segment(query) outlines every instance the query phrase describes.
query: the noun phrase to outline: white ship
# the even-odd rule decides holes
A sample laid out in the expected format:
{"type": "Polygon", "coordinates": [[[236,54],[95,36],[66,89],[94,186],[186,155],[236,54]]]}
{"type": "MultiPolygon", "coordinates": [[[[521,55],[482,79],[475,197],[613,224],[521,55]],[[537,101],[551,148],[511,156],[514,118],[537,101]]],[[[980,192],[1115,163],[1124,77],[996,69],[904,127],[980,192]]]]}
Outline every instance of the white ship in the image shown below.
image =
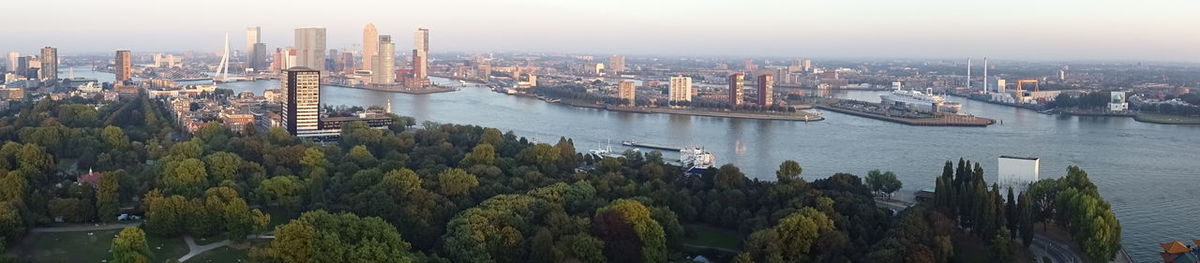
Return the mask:
{"type": "Polygon", "coordinates": [[[926,93],[913,90],[900,90],[899,89],[886,94],[880,95],[882,104],[888,107],[894,107],[905,108],[919,112],[941,112],[956,113],[960,111],[962,106],[960,103],[948,101],[940,96],[932,95],[932,89],[927,89],[926,93]]]}
{"type": "Polygon", "coordinates": [[[716,161],[715,155],[699,147],[686,147],[680,150],[680,162],[686,173],[701,173],[713,167],[716,161]]]}

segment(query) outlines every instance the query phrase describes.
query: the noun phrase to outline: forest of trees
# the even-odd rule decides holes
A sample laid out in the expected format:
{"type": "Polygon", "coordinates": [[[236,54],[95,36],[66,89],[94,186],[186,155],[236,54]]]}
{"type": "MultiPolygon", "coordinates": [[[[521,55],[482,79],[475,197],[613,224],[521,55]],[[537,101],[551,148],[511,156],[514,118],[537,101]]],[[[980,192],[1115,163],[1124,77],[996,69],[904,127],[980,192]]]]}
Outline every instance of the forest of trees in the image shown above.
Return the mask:
{"type": "MultiPolygon", "coordinates": [[[[799,162],[782,162],[773,182],[750,179],[731,163],[694,176],[665,163],[661,154],[628,152],[621,158],[594,159],[578,153],[572,140],[564,138],[553,144],[533,143],[512,133],[476,126],[429,123],[373,129],[358,121],[345,126],[339,143],[320,144],[295,138],[282,129],[231,131],[214,122],[189,135],[179,132],[159,103],[144,96],[98,107],[84,99],[15,103],[0,120],[0,207],[0,233],[10,242],[21,238],[30,227],[52,225],[57,217],[66,222],[109,222],[122,212],[146,216],[141,227],[124,230],[113,242],[113,260],[149,258],[144,236],[167,237],[185,235],[243,240],[271,230],[276,238],[251,249],[250,256],[254,262],[660,262],[681,260],[691,254],[682,241],[693,233],[685,225],[704,225],[733,231],[742,240],[741,252],[724,255],[735,262],[949,262],[956,259],[950,226],[959,225],[998,245],[1006,237],[1025,237],[1025,225],[987,219],[986,213],[1019,215],[1007,222],[1027,222],[1026,209],[1038,220],[1053,220],[1080,236],[1089,231],[1117,227],[1115,219],[1097,224],[1062,210],[1108,219],[1112,211],[1080,208],[1077,203],[1099,200],[1094,185],[1073,179],[1038,184],[1017,208],[1008,208],[994,186],[989,193],[983,184],[981,172],[951,171],[938,180],[938,200],[933,208],[917,207],[897,216],[875,204],[873,192],[890,192],[899,187],[893,173],[878,173],[868,186],[859,176],[841,173],[824,178],[803,176],[799,162]],[[75,183],[78,175],[90,169],[103,175],[95,185],[75,183]],[[271,217],[288,221],[271,229],[271,217]]],[[[1109,253],[1119,236],[1099,236],[1081,241],[1109,246],[1095,253],[1109,253]]]]}

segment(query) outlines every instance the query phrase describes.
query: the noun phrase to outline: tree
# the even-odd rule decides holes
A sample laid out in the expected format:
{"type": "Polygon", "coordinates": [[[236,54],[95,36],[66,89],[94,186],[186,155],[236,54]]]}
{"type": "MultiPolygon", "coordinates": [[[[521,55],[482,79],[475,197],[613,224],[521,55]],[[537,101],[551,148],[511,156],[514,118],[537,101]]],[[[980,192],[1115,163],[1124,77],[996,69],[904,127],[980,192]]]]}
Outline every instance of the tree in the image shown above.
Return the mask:
{"type": "Polygon", "coordinates": [[[114,238],[111,244],[111,257],[110,262],[121,263],[149,263],[151,259],[152,255],[147,242],[144,231],[137,227],[126,227],[114,238]]]}
{"type": "Polygon", "coordinates": [[[479,185],[479,182],[475,176],[467,173],[466,171],[456,168],[451,168],[438,175],[438,184],[440,187],[440,193],[447,196],[458,196],[468,193],[473,188],[479,185]]]}
{"type": "Polygon", "coordinates": [[[872,191],[879,193],[885,193],[890,197],[892,193],[898,190],[902,187],[902,183],[898,180],[893,172],[889,171],[881,173],[878,169],[869,172],[866,181],[867,185],[871,188],[872,191]]]}
{"type": "Polygon", "coordinates": [[[208,174],[211,175],[213,183],[219,183],[226,180],[234,180],[238,170],[242,165],[243,160],[235,154],[227,152],[218,152],[207,155],[204,160],[208,168],[208,174]]]}
{"type": "Polygon", "coordinates": [[[465,166],[478,165],[494,165],[496,158],[495,148],[490,144],[477,144],[470,153],[465,155],[461,163],[465,166]]]}
{"type": "Polygon", "coordinates": [[[725,164],[718,169],[714,178],[714,186],[719,189],[736,189],[742,187],[746,182],[746,178],[739,168],[731,164],[725,164]]]}
{"type": "Polygon", "coordinates": [[[299,218],[276,228],[276,237],[269,246],[268,256],[279,262],[289,263],[312,262],[413,262],[416,258],[410,251],[410,244],[401,237],[394,227],[377,217],[361,217],[348,213],[332,214],[322,210],[303,213],[299,218]]]}
{"type": "Polygon", "coordinates": [[[100,181],[97,187],[96,203],[97,215],[101,221],[108,222],[116,221],[119,210],[119,183],[121,179],[125,174],[124,170],[118,170],[102,173],[100,181]]]}
{"type": "Polygon", "coordinates": [[[163,183],[168,193],[192,196],[196,196],[204,189],[208,187],[208,176],[203,162],[195,158],[189,158],[178,162],[173,169],[168,169],[163,177],[163,183]]]}
{"type": "Polygon", "coordinates": [[[299,208],[303,200],[303,196],[304,186],[300,179],[294,176],[276,176],[263,181],[255,192],[269,204],[285,208],[290,211],[294,211],[299,208]]]}
{"type": "Polygon", "coordinates": [[[664,230],[660,224],[651,217],[651,211],[638,201],[627,199],[620,199],[614,201],[609,205],[598,210],[594,222],[594,232],[611,247],[606,247],[606,254],[612,262],[666,262],[666,243],[664,230]],[[630,251],[623,251],[618,244],[633,244],[638,247],[631,252],[641,252],[634,257],[630,257],[630,251]]]}
{"type": "Polygon", "coordinates": [[[992,260],[999,263],[1006,262],[1012,262],[1014,258],[1014,250],[1011,244],[1011,236],[1007,229],[1000,229],[991,241],[992,260]]]}
{"type": "Polygon", "coordinates": [[[799,163],[791,160],[787,160],[780,164],[779,168],[776,172],[776,176],[778,181],[784,183],[790,182],[799,179],[801,174],[803,170],[799,164],[799,163]]]}

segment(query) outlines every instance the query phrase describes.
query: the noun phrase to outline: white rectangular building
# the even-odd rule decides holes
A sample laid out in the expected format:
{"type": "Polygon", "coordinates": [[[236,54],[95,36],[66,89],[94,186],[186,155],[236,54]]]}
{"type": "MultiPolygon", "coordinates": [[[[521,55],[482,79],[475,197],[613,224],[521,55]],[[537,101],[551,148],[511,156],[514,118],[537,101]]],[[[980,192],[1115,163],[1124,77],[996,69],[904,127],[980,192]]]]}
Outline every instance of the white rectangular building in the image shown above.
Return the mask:
{"type": "Polygon", "coordinates": [[[1021,192],[1025,190],[1028,185],[1040,179],[1040,158],[1031,157],[1000,156],[998,160],[998,183],[1005,188],[1013,188],[1014,192],[1021,192]]]}
{"type": "Polygon", "coordinates": [[[670,80],[669,93],[670,101],[675,102],[688,101],[689,103],[692,99],[692,79],[689,77],[679,76],[677,77],[671,77],[670,80]]]}

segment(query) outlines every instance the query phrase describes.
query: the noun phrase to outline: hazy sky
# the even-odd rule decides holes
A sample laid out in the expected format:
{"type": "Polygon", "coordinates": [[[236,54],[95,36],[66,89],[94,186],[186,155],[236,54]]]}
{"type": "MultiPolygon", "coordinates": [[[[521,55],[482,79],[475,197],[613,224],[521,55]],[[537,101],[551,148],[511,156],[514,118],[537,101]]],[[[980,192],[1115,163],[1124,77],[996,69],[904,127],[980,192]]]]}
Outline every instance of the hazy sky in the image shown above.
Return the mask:
{"type": "Polygon", "coordinates": [[[229,33],[233,49],[244,49],[246,26],[261,26],[268,48],[292,45],[292,29],[304,26],[325,26],[328,30],[328,47],[342,49],[360,43],[362,27],[373,22],[382,34],[392,34],[400,51],[412,48],[412,31],[419,27],[431,28],[431,51],[538,51],[606,54],[660,54],[681,55],[922,58],[989,57],[1005,59],[1048,59],[1143,60],[1200,62],[1200,0],[1017,0],[995,1],[955,0],[612,0],[593,1],[561,0],[367,0],[210,0],[198,1],[164,0],[39,0],[35,1],[6,1],[0,16],[0,50],[30,53],[45,45],[60,47],[60,53],[103,52],[124,48],[139,52],[192,50],[219,51],[224,33],[229,33]]]}

